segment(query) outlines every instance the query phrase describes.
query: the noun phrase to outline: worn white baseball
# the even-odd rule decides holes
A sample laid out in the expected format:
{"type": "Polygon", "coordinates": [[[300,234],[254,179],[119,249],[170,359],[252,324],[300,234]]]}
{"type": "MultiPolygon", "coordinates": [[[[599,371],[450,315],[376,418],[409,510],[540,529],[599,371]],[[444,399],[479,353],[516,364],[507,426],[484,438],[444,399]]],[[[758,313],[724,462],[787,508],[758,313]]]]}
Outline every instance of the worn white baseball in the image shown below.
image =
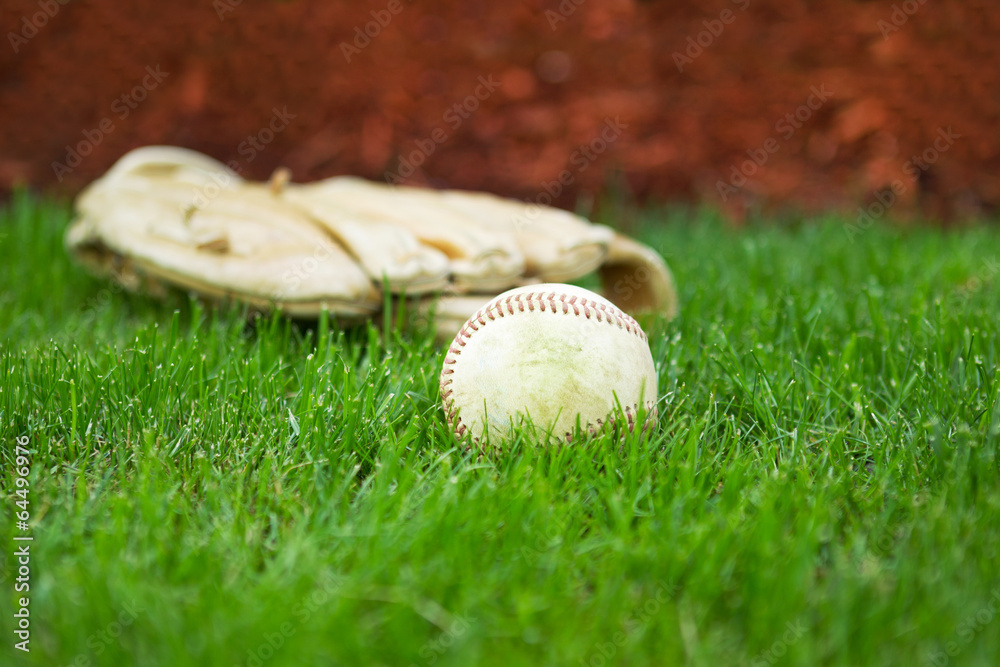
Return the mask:
{"type": "Polygon", "coordinates": [[[566,284],[541,284],[512,289],[493,299],[468,320],[453,341],[446,356],[440,380],[441,401],[450,426],[459,439],[470,437],[478,443],[487,435],[492,447],[503,441],[525,417],[557,438],[570,436],[578,424],[585,429],[597,429],[613,418],[619,405],[631,427],[641,404],[653,415],[657,396],[657,376],[646,335],[635,320],[604,298],[588,290],[566,284]]]}

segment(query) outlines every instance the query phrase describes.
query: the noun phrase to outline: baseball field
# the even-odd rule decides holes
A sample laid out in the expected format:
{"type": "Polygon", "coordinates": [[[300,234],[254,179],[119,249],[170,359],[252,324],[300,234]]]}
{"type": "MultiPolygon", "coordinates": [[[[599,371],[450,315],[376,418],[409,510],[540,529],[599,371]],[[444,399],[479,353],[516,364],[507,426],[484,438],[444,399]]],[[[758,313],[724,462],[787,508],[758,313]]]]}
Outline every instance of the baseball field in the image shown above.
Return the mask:
{"type": "Polygon", "coordinates": [[[202,304],[177,291],[160,300],[126,292],[72,264],[62,246],[71,204],[18,193],[0,212],[0,563],[0,665],[98,665],[278,667],[308,665],[706,665],[995,665],[1000,654],[1000,395],[997,305],[1000,241],[989,227],[900,229],[833,216],[728,226],[709,211],[611,206],[594,216],[659,250],[677,278],[681,314],[672,321],[643,318],[659,379],[657,424],[619,440],[607,433],[548,448],[516,436],[502,452],[482,455],[457,443],[441,409],[438,380],[446,347],[404,313],[391,325],[342,328],[328,318],[305,324],[202,304]]]}

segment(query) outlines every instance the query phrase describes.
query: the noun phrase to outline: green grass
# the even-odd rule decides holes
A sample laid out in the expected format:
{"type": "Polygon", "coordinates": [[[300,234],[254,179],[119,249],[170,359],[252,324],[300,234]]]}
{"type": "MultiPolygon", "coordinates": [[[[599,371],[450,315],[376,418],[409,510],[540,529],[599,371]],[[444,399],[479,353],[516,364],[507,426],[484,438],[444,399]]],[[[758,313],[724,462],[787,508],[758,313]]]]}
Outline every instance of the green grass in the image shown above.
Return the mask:
{"type": "Polygon", "coordinates": [[[1000,509],[997,276],[1000,239],[988,228],[951,232],[871,228],[851,242],[839,218],[731,231],[707,214],[650,210],[629,230],[664,253],[679,280],[683,314],[673,322],[645,321],[660,376],[660,425],[645,439],[633,435],[622,447],[606,438],[550,451],[523,443],[496,458],[480,459],[455,447],[438,404],[437,379],[444,351],[425,330],[301,328],[275,317],[248,326],[241,311],[204,309],[180,294],[161,302],[119,292],[70,263],[61,245],[68,207],[19,195],[0,215],[0,428],[2,436],[0,664],[177,666],[422,665],[995,665],[1000,647],[1000,509]],[[15,594],[15,441],[23,435],[30,439],[31,654],[13,651],[15,594]]]}

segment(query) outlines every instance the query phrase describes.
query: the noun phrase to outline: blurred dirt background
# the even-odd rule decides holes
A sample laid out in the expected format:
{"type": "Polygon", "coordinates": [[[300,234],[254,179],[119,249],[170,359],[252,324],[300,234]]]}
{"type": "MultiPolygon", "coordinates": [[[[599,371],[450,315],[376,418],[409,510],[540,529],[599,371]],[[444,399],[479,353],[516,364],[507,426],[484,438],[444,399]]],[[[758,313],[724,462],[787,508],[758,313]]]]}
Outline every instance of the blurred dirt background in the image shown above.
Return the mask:
{"type": "Polygon", "coordinates": [[[922,216],[944,221],[995,214],[1000,206],[1000,5],[983,0],[820,1],[769,0],[528,0],[512,3],[458,1],[183,0],[167,3],[150,0],[4,0],[0,14],[0,196],[20,184],[71,195],[135,146],[165,143],[193,148],[234,165],[246,177],[262,179],[284,164],[299,182],[345,173],[409,183],[485,190],[569,207],[611,191],[641,200],[705,202],[739,221],[750,211],[849,211],[883,200],[893,217],[922,216]]]}

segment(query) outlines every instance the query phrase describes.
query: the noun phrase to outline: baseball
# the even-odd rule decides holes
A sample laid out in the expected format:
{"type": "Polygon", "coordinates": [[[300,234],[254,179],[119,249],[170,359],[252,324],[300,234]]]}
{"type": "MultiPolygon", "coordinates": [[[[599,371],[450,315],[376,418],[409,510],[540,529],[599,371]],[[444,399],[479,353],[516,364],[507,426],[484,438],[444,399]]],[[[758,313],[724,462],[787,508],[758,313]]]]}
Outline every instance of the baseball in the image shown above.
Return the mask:
{"type": "Polygon", "coordinates": [[[654,415],[657,393],[657,376],[646,335],[635,320],[604,298],[588,290],[565,284],[541,284],[512,289],[493,299],[468,320],[449,347],[440,378],[441,401],[450,426],[460,440],[470,436],[477,444],[485,438],[494,446],[509,437],[512,429],[526,418],[556,438],[567,439],[577,427],[596,430],[613,418],[618,404],[632,426],[640,405],[654,415]]]}

